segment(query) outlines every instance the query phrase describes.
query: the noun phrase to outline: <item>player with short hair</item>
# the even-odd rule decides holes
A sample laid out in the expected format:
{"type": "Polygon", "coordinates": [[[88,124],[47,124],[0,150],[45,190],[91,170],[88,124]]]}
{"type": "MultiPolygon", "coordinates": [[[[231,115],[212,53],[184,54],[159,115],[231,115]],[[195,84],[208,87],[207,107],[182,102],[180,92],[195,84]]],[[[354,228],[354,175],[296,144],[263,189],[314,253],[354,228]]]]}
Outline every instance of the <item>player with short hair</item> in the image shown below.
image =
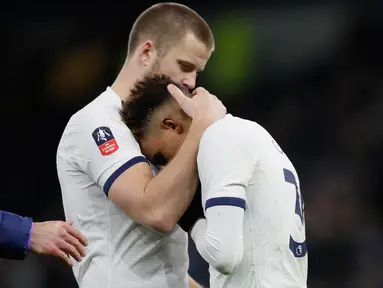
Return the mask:
{"type": "MultiPolygon", "coordinates": [[[[191,235],[201,256],[210,264],[210,283],[213,287],[306,287],[307,273],[307,254],[303,206],[297,173],[293,165],[277,143],[268,132],[257,123],[228,115],[223,119],[218,121],[209,127],[202,136],[197,157],[197,165],[202,188],[202,203],[206,219],[199,219],[191,229],[191,235]]],[[[196,97],[189,98],[184,95],[192,96],[183,88],[178,89],[171,85],[179,93],[172,93],[176,100],[170,95],[167,88],[169,84],[177,85],[166,76],[153,76],[140,81],[132,91],[130,99],[124,105],[121,115],[138,142],[144,155],[156,165],[172,165],[180,146],[190,133],[191,119],[187,110],[188,103],[196,97]]]]}
{"type": "Polygon", "coordinates": [[[214,38],[208,25],[197,13],[186,6],[174,3],[162,3],[150,7],[138,17],[130,34],[126,61],[112,86],[85,107],[72,116],[63,133],[57,152],[57,167],[66,218],[88,238],[87,255],[80,264],[75,264],[73,271],[79,286],[83,288],[107,287],[172,288],[197,287],[197,283],[188,279],[187,234],[176,224],[193,199],[198,180],[195,160],[199,141],[206,128],[226,115],[226,109],[216,97],[206,94],[193,100],[189,107],[193,117],[190,131],[172,164],[165,168],[154,177],[156,171],[142,154],[138,144],[130,131],[122,121],[119,113],[123,102],[129,99],[131,89],[138,79],[157,72],[165,73],[182,86],[194,89],[197,72],[203,70],[214,48],[214,38]]]}

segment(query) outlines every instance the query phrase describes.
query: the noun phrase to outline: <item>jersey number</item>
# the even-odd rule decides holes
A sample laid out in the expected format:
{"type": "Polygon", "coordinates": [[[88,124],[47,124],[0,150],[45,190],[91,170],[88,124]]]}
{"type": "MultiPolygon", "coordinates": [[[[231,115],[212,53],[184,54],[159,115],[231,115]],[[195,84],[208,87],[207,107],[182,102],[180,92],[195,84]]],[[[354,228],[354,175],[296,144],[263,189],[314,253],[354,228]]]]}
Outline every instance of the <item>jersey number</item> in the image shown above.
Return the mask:
{"type": "MultiPolygon", "coordinates": [[[[303,227],[305,221],[304,216],[304,204],[303,200],[301,196],[300,190],[296,180],[296,178],[292,171],[283,168],[285,181],[295,186],[296,194],[295,210],[295,214],[298,215],[301,221],[303,227]]],[[[304,257],[307,253],[307,248],[306,239],[302,242],[297,242],[293,239],[291,235],[290,234],[289,247],[291,251],[295,257],[300,258],[304,257]]]]}

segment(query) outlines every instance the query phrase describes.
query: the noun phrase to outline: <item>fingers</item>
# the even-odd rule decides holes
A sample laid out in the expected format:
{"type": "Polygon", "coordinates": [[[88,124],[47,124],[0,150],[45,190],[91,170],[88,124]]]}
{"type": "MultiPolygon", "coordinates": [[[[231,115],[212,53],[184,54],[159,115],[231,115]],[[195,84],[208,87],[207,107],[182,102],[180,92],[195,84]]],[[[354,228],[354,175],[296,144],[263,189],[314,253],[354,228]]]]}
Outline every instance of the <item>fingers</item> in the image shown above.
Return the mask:
{"type": "Polygon", "coordinates": [[[84,246],[82,245],[78,239],[69,234],[68,234],[65,240],[66,240],[66,242],[74,247],[79,252],[82,257],[86,257],[84,256],[86,255],[84,246]]]}
{"type": "Polygon", "coordinates": [[[67,263],[68,265],[73,266],[73,262],[70,256],[74,258],[79,263],[85,255],[85,249],[82,243],[87,246],[87,239],[76,229],[69,225],[73,224],[70,222],[63,223],[61,222],[61,226],[59,234],[59,238],[56,238],[53,253],[67,263]]]}
{"type": "Polygon", "coordinates": [[[176,101],[182,106],[182,104],[189,101],[190,99],[186,96],[184,94],[178,87],[172,84],[169,84],[167,87],[167,88],[169,92],[176,101]]]}
{"type": "Polygon", "coordinates": [[[75,259],[76,261],[80,262],[86,253],[84,245],[87,245],[87,239],[76,229],[71,226],[72,222],[52,221],[41,223],[36,223],[34,230],[39,229],[38,233],[39,237],[35,239],[34,249],[32,246],[32,251],[40,254],[51,255],[59,257],[69,265],[72,266],[73,264],[72,260],[75,259]],[[73,257],[73,259],[69,257],[73,257]]]}
{"type": "Polygon", "coordinates": [[[61,240],[58,245],[60,250],[66,254],[71,256],[78,262],[79,262],[83,259],[82,258],[79,252],[75,247],[64,240],[61,240]]]}
{"type": "Polygon", "coordinates": [[[171,84],[167,86],[167,88],[169,92],[172,96],[178,103],[183,111],[190,117],[193,118],[193,108],[191,103],[191,99],[184,95],[184,94],[179,88],[172,84],[171,84]]]}
{"type": "Polygon", "coordinates": [[[82,245],[87,246],[88,244],[88,242],[86,238],[83,234],[73,227],[68,225],[66,225],[66,231],[71,235],[77,239],[79,240],[82,245]]]}
{"type": "Polygon", "coordinates": [[[197,87],[194,91],[193,89],[192,95],[194,96],[198,94],[205,93],[209,93],[205,88],[201,87],[197,87]]]}
{"type": "Polygon", "coordinates": [[[58,248],[56,253],[59,258],[60,258],[70,266],[73,266],[73,263],[69,256],[64,252],[61,250],[59,249],[58,248]]]}

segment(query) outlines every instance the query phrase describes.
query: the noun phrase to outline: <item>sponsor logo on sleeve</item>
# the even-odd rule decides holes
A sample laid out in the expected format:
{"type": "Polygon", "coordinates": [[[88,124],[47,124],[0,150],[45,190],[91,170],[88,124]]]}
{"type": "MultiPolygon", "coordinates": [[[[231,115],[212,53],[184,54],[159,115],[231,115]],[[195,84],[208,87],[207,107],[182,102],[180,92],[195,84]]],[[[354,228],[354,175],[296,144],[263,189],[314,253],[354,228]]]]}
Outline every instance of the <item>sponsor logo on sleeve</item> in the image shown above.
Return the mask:
{"type": "Polygon", "coordinates": [[[93,131],[92,136],[96,143],[102,155],[105,156],[110,155],[117,151],[119,148],[118,144],[111,131],[109,127],[99,127],[93,131]]]}

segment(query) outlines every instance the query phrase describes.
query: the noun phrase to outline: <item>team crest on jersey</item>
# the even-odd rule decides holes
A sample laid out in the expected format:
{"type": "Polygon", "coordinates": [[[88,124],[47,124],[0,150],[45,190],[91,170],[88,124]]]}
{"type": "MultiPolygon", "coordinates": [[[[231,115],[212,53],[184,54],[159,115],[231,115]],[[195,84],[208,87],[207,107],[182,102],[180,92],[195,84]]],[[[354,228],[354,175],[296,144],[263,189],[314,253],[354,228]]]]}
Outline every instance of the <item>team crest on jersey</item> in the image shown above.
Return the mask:
{"type": "Polygon", "coordinates": [[[112,154],[118,150],[119,148],[118,144],[111,131],[110,128],[106,127],[99,127],[93,131],[92,136],[96,143],[102,155],[105,156],[112,154]]]}

